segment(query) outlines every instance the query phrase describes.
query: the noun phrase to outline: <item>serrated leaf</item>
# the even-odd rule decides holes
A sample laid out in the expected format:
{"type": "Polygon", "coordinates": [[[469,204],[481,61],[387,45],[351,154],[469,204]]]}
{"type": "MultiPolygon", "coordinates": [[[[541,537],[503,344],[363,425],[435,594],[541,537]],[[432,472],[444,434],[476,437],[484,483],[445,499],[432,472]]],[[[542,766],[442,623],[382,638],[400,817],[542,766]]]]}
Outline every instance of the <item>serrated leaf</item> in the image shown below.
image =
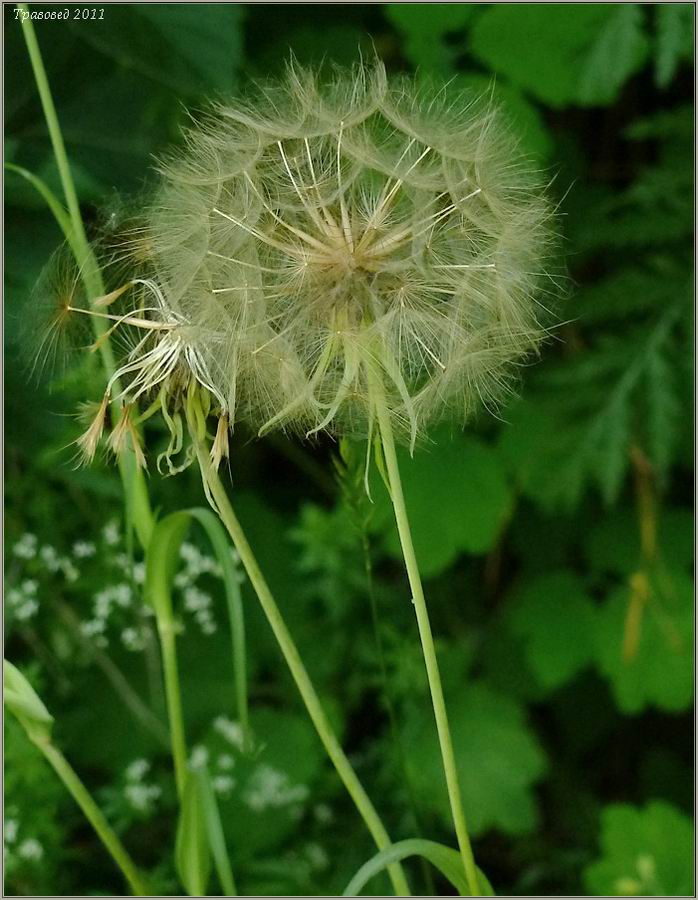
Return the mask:
{"type": "Polygon", "coordinates": [[[657,23],[655,59],[655,83],[663,89],[671,83],[681,60],[692,58],[695,6],[689,3],[663,3],[656,6],[657,23]]]}
{"type": "Polygon", "coordinates": [[[637,572],[629,586],[614,590],[597,613],[595,649],[596,663],[600,672],[609,679],[612,692],[619,707],[624,713],[637,713],[649,705],[668,711],[680,711],[690,706],[693,694],[693,586],[690,578],[681,571],[659,568],[651,573],[637,572]]]}
{"type": "Polygon", "coordinates": [[[587,866],[584,872],[584,880],[590,893],[595,896],[690,896],[694,893],[693,830],[691,819],[669,804],[655,801],[642,808],[621,804],[607,806],[601,813],[601,858],[587,866]]]}
{"type": "Polygon", "coordinates": [[[559,570],[527,581],[514,592],[508,617],[514,632],[523,638],[528,664],[542,687],[548,691],[555,690],[570,680],[594,659],[595,615],[594,607],[581,581],[572,571],[559,570]]]}
{"type": "MultiPolygon", "coordinates": [[[[524,708],[515,701],[484,684],[471,684],[447,697],[447,705],[465,810],[471,834],[478,835],[494,828],[509,834],[525,833],[536,825],[537,809],[532,788],[544,773],[546,766],[545,756],[536,738],[526,725],[524,708]]],[[[412,785],[423,808],[437,813],[445,824],[450,824],[450,808],[443,778],[441,759],[431,708],[424,706],[413,710],[404,732],[404,746],[412,785]]]]}

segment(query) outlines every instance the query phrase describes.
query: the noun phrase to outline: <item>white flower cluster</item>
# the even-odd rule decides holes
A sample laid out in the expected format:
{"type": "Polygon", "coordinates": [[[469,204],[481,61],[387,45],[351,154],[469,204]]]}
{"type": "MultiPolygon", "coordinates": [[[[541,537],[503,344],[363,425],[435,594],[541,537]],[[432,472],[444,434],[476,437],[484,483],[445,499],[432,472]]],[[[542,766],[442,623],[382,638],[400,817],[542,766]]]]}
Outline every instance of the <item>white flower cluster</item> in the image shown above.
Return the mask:
{"type": "Polygon", "coordinates": [[[124,795],[129,805],[139,813],[148,814],[153,811],[155,803],[160,797],[162,792],[159,785],[152,783],[147,783],[143,780],[150,770],[150,764],[147,760],[139,758],[130,763],[125,772],[126,783],[124,789],[124,795]]]}
{"type": "Polygon", "coordinates": [[[33,579],[27,579],[17,587],[9,589],[6,596],[7,606],[17,620],[25,621],[33,617],[39,608],[37,593],[38,583],[33,579]]]}
{"type": "Polygon", "coordinates": [[[36,838],[30,837],[18,842],[19,830],[19,824],[17,820],[13,818],[7,818],[4,823],[3,842],[4,858],[6,863],[11,852],[20,860],[28,862],[38,862],[43,858],[44,852],[43,846],[36,838]]]}
{"type": "Polygon", "coordinates": [[[286,773],[265,764],[258,767],[253,773],[242,796],[243,801],[252,809],[258,812],[271,808],[275,809],[299,805],[305,802],[309,795],[309,788],[302,784],[293,785],[286,773]]]}

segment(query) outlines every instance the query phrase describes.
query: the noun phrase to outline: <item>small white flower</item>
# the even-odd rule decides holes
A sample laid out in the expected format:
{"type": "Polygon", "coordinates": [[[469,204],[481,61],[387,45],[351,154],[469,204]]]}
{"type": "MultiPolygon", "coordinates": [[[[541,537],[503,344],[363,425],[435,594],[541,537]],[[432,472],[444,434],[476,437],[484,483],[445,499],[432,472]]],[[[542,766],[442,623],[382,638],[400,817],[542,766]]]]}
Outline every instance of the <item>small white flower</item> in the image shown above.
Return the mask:
{"type": "Polygon", "coordinates": [[[226,771],[233,769],[235,765],[235,761],[234,757],[229,754],[220,754],[217,758],[216,762],[219,769],[226,771]]]}
{"type": "Polygon", "coordinates": [[[226,796],[232,791],[236,784],[236,780],[232,777],[228,775],[219,775],[214,777],[212,781],[213,788],[216,793],[221,795],[226,796]]]}
{"type": "Polygon", "coordinates": [[[27,838],[19,846],[17,851],[19,856],[26,860],[38,861],[42,858],[44,853],[43,848],[39,841],[33,838],[27,838]]]}
{"type": "Polygon", "coordinates": [[[15,609],[15,615],[18,620],[26,621],[32,617],[39,609],[39,605],[37,601],[32,599],[28,599],[15,609]]]}
{"type": "Polygon", "coordinates": [[[72,552],[75,557],[79,559],[89,558],[94,556],[96,552],[96,548],[94,542],[82,541],[78,541],[73,544],[72,552]]]}
{"type": "Polygon", "coordinates": [[[116,546],[120,541],[120,532],[118,523],[116,520],[112,520],[103,527],[102,536],[105,543],[110,546],[116,546]]]}
{"type": "Polygon", "coordinates": [[[139,783],[131,783],[126,786],[124,792],[127,800],[133,808],[141,812],[149,812],[155,800],[159,798],[161,794],[161,788],[156,785],[150,785],[139,783]]]}
{"type": "Polygon", "coordinates": [[[40,549],[39,554],[40,558],[50,572],[57,572],[61,567],[61,561],[55,548],[50,545],[45,545],[40,549]]]}
{"type": "Polygon", "coordinates": [[[138,758],[129,764],[125,771],[126,779],[132,782],[139,782],[150,771],[150,762],[143,758],[138,758]]]}
{"type": "Polygon", "coordinates": [[[85,621],[81,623],[80,630],[85,637],[90,638],[104,633],[106,624],[103,618],[101,618],[85,621]]]}
{"type": "Polygon", "coordinates": [[[133,565],[132,574],[133,581],[137,584],[142,585],[145,581],[146,568],[144,562],[138,562],[133,565]]]}
{"type": "Polygon", "coordinates": [[[252,810],[261,811],[268,808],[281,808],[303,803],[309,795],[309,789],[305,784],[293,785],[286,773],[279,771],[268,765],[261,765],[251,776],[242,799],[252,810]]]}
{"type": "Polygon", "coordinates": [[[327,824],[333,821],[334,817],[333,811],[327,803],[321,803],[314,806],[313,812],[316,820],[322,824],[327,824]]]}
{"type": "Polygon", "coordinates": [[[19,826],[17,820],[13,819],[6,819],[4,825],[4,842],[8,844],[14,843],[16,840],[19,826]]]}
{"type": "Polygon", "coordinates": [[[244,746],[244,734],[241,725],[223,716],[219,716],[214,720],[213,727],[224,739],[238,750],[242,750],[244,746]]]}
{"type": "Polygon", "coordinates": [[[37,591],[38,587],[37,580],[29,579],[22,582],[21,589],[25,595],[35,595],[37,591]]]}
{"type": "Polygon", "coordinates": [[[185,608],[193,612],[208,609],[212,603],[212,599],[210,595],[200,590],[196,586],[192,586],[185,589],[184,596],[185,608]]]}
{"type": "Polygon", "coordinates": [[[25,533],[21,537],[15,544],[13,548],[14,555],[21,559],[31,559],[36,556],[38,543],[36,535],[29,533],[25,533]]]}
{"type": "Polygon", "coordinates": [[[208,761],[209,754],[207,748],[202,745],[195,745],[192,749],[189,762],[192,768],[197,769],[205,767],[208,761]]]}
{"type": "Polygon", "coordinates": [[[121,633],[121,640],[125,648],[133,652],[139,652],[144,649],[146,641],[145,633],[133,627],[126,627],[121,633]]]}

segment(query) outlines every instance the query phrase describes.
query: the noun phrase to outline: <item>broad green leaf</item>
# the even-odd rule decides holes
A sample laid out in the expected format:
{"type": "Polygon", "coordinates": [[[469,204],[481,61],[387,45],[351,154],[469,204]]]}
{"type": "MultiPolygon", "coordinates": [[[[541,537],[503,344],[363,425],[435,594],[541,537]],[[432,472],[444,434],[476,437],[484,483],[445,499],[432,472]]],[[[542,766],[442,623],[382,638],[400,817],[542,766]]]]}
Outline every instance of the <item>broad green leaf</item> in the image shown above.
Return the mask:
{"type": "Polygon", "coordinates": [[[613,12],[604,23],[588,52],[581,71],[577,99],[583,105],[606,105],[614,102],[626,80],[642,68],[648,54],[649,44],[644,32],[645,11],[641,4],[613,4],[613,12]]]}
{"type": "Polygon", "coordinates": [[[613,102],[626,79],[640,69],[647,55],[648,43],[642,31],[643,12],[633,5],[607,4],[542,4],[493,5],[479,17],[470,33],[470,46],[475,57],[552,107],[562,107],[574,104],[593,105],[613,102]]]}
{"type": "Polygon", "coordinates": [[[49,740],[54,719],[45,706],[24,675],[10,662],[3,660],[3,702],[5,707],[15,716],[32,740],[45,742],[49,740]]]}
{"type": "MultiPolygon", "coordinates": [[[[461,896],[472,896],[469,892],[463,864],[459,852],[442,844],[421,839],[408,839],[394,844],[378,853],[362,866],[344,890],[343,896],[349,897],[358,896],[369,880],[392,864],[412,856],[420,856],[428,861],[446,877],[461,896]]],[[[495,896],[488,880],[478,867],[478,884],[480,896],[495,896]]]]}
{"type": "Polygon", "coordinates": [[[189,771],[185,783],[183,795],[181,800],[175,847],[175,863],[178,875],[189,896],[205,896],[210,872],[211,856],[207,828],[207,819],[205,801],[200,780],[195,772],[189,771]]]}
{"type": "MultiPolygon", "coordinates": [[[[546,766],[545,756],[536,738],[526,724],[524,708],[512,699],[481,683],[468,685],[446,697],[465,810],[471,835],[479,835],[495,828],[509,834],[523,834],[535,826],[538,814],[532,787],[543,776],[546,766]]],[[[437,736],[431,708],[426,705],[413,709],[404,731],[404,745],[411,781],[422,808],[439,814],[444,824],[451,824],[450,809],[444,781],[437,736]]]]}
{"type": "Polygon", "coordinates": [[[659,569],[651,574],[637,573],[629,586],[616,589],[597,612],[596,661],[600,672],[608,678],[617,704],[624,713],[634,714],[649,706],[675,712],[690,707],[693,693],[693,586],[690,577],[679,570],[659,569]]]}
{"type": "MultiPolygon", "coordinates": [[[[436,576],[453,563],[460,553],[480,554],[488,551],[496,542],[511,509],[512,499],[502,466],[495,451],[475,438],[450,438],[444,430],[435,439],[435,443],[416,452],[412,459],[406,451],[399,451],[400,470],[416,553],[423,577],[436,576]]],[[[397,560],[402,558],[397,530],[392,526],[387,534],[387,549],[397,560]]],[[[375,527],[385,530],[386,519],[392,519],[392,513],[376,517],[375,527]]]]}
{"type": "Polygon", "coordinates": [[[390,21],[404,37],[404,53],[414,66],[422,67],[426,71],[431,73],[436,72],[450,73],[453,69],[456,59],[457,52],[446,43],[445,38],[462,32],[464,28],[477,10],[477,4],[461,3],[421,3],[399,4],[391,3],[384,7],[385,14],[390,21]]]}
{"type": "Polygon", "coordinates": [[[666,88],[671,82],[681,61],[692,59],[693,50],[695,6],[691,3],[662,3],[655,6],[657,21],[656,29],[655,70],[655,83],[662,88],[666,88]]]}
{"type": "Polygon", "coordinates": [[[669,804],[653,800],[642,809],[622,804],[607,806],[601,813],[601,858],[585,867],[584,878],[589,893],[595,896],[691,896],[694,892],[694,851],[693,826],[690,818],[669,804]]]}
{"type": "Polygon", "coordinates": [[[580,579],[573,572],[561,570],[549,573],[527,581],[518,589],[514,591],[508,617],[514,632],[523,637],[528,664],[542,687],[549,691],[560,688],[594,659],[595,613],[594,607],[580,579]]]}

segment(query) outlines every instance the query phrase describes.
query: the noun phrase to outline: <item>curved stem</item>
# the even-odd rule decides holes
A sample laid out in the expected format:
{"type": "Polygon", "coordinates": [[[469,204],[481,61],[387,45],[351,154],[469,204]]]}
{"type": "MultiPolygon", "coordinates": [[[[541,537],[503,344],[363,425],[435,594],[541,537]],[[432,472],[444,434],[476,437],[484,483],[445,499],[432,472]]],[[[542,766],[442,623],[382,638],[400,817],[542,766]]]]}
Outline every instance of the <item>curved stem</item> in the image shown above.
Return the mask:
{"type": "Polygon", "coordinates": [[[49,742],[33,741],[44,755],[93,827],[102,842],[126,878],[136,896],[150,896],[148,888],[126,850],[97,805],[75,772],[60,751],[49,742]]]}
{"type": "MultiPolygon", "coordinates": [[[[196,435],[192,427],[192,435],[208,500],[230,535],[296,684],[323,745],[378,847],[381,851],[392,844],[385,828],[335,735],[280,611],[265,580],[217,473],[210,463],[208,448],[196,435]]],[[[401,865],[394,864],[388,870],[397,896],[411,896],[401,865]]]]}
{"type": "Polygon", "coordinates": [[[397,526],[413,600],[430,690],[450,804],[460,852],[471,896],[480,896],[476,867],[468,833],[459,784],[452,739],[447,714],[432,632],[409,524],[400,476],[392,428],[382,385],[372,378],[371,385],[397,526]]]}

